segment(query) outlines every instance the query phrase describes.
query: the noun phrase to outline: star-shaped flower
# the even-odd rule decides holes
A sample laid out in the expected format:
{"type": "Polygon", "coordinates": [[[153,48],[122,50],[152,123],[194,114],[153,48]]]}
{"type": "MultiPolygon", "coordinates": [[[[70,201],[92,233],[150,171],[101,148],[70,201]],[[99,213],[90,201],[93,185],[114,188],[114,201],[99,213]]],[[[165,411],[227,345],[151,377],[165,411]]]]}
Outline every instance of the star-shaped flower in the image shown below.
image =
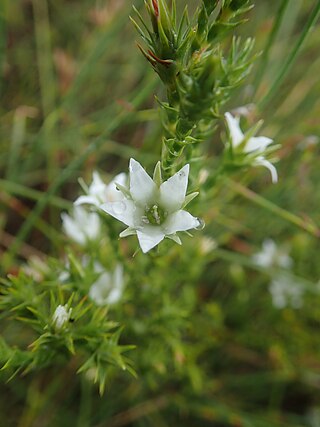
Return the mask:
{"type": "Polygon", "coordinates": [[[95,262],[94,268],[95,272],[99,273],[99,277],[97,279],[92,285],[90,289],[89,294],[90,298],[99,306],[106,305],[111,305],[117,303],[121,299],[123,292],[124,285],[123,268],[121,264],[117,264],[115,270],[112,272],[107,271],[101,264],[95,262]]]}
{"type": "Polygon", "coordinates": [[[256,265],[266,268],[274,267],[278,267],[288,269],[292,268],[293,260],[288,254],[284,247],[282,248],[277,246],[273,239],[265,239],[262,245],[262,249],[259,253],[254,254],[252,258],[256,265]]]}
{"type": "Polygon", "coordinates": [[[267,148],[273,141],[272,139],[267,137],[261,136],[257,137],[248,135],[250,131],[245,135],[242,131],[240,127],[240,121],[239,117],[233,117],[228,111],[225,115],[227,123],[230,136],[230,141],[232,149],[235,152],[247,154],[253,166],[264,166],[270,171],[272,180],[273,183],[277,183],[278,179],[277,171],[273,164],[265,158],[264,154],[267,148]]]}
{"type": "Polygon", "coordinates": [[[98,207],[102,204],[108,202],[112,202],[116,201],[123,200],[124,197],[122,193],[117,189],[116,184],[119,184],[123,186],[126,184],[127,176],[125,173],[121,173],[116,176],[108,185],[103,182],[98,172],[94,170],[93,175],[93,179],[91,184],[88,189],[87,195],[80,196],[74,203],[76,205],[86,204],[90,204],[94,205],[98,207]]]}
{"type": "Polygon", "coordinates": [[[88,212],[81,206],[75,206],[73,210],[73,217],[64,212],[61,215],[62,221],[62,225],[65,233],[74,241],[80,245],[85,246],[89,241],[93,241],[97,239],[100,235],[101,227],[100,219],[97,213],[92,212],[88,212]]]}
{"type": "Polygon", "coordinates": [[[273,304],[276,308],[281,309],[290,306],[295,309],[301,308],[303,304],[303,299],[304,289],[303,284],[296,281],[292,277],[281,274],[272,280],[269,286],[269,290],[271,295],[273,304]]]}
{"type": "Polygon", "coordinates": [[[140,164],[135,159],[130,159],[129,170],[129,189],[121,188],[125,196],[123,200],[104,204],[99,207],[128,226],[126,230],[120,234],[120,237],[136,234],[138,238],[141,249],[145,253],[149,251],[156,246],[166,237],[170,238],[181,245],[181,241],[176,232],[189,230],[198,227],[200,223],[199,219],[193,217],[190,213],[183,209],[198,193],[193,193],[186,197],[188,181],[189,169],[189,165],[185,165],[182,169],[166,181],[162,182],[159,162],[156,166],[153,179],[149,176],[140,164]]]}

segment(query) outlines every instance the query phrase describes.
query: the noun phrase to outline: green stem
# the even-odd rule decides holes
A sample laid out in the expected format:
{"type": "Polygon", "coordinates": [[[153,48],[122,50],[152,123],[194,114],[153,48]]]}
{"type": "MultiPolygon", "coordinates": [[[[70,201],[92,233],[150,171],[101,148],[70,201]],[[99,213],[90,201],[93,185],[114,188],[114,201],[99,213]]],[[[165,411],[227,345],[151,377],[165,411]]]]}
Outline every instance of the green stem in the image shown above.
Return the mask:
{"type": "MultiPolygon", "coordinates": [[[[47,0],[32,0],[34,17],[35,37],[37,53],[37,61],[39,76],[42,110],[43,117],[46,123],[47,123],[46,119],[55,108],[55,100],[56,96],[55,89],[55,77],[52,59],[53,57],[51,43],[51,35],[48,5],[47,0]]],[[[55,146],[55,138],[51,127],[44,126],[44,133],[46,152],[47,178],[50,183],[56,175],[55,146]]],[[[54,225],[55,217],[53,210],[49,207],[49,214],[50,222],[54,225]]]]}
{"type": "Polygon", "coordinates": [[[286,221],[293,224],[298,227],[304,230],[314,236],[318,238],[320,237],[320,230],[317,226],[282,208],[278,206],[249,189],[234,181],[226,177],[227,186],[233,191],[239,194],[259,206],[264,208],[286,221]]]}

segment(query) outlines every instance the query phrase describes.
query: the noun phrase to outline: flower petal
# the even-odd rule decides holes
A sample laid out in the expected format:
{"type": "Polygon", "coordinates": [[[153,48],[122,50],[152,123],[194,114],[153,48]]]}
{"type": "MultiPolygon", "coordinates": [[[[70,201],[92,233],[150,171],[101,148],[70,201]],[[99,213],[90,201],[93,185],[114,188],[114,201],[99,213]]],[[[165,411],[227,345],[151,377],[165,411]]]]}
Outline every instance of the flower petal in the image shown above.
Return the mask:
{"type": "Polygon", "coordinates": [[[112,180],[109,185],[118,183],[119,184],[123,186],[126,186],[127,180],[127,174],[122,172],[122,173],[119,174],[115,176],[112,180]]]}
{"type": "Polygon", "coordinates": [[[98,206],[108,200],[105,200],[105,195],[107,190],[107,186],[103,181],[97,171],[93,171],[93,179],[88,191],[88,196],[91,196],[96,200],[94,204],[98,206]]]}
{"type": "Polygon", "coordinates": [[[96,240],[100,232],[100,227],[101,225],[99,216],[93,212],[89,212],[84,208],[80,206],[74,208],[73,213],[75,221],[82,233],[86,236],[88,240],[96,240]]]}
{"type": "Polygon", "coordinates": [[[111,289],[112,289],[112,279],[110,273],[104,270],[104,271],[100,273],[99,277],[97,279],[92,285],[89,291],[89,297],[98,305],[103,305],[107,304],[107,299],[111,289]]]}
{"type": "Polygon", "coordinates": [[[161,228],[157,226],[152,226],[148,225],[150,226],[146,226],[141,230],[137,230],[137,235],[139,242],[141,248],[143,253],[146,253],[156,246],[164,239],[165,235],[161,228]]]}
{"type": "Polygon", "coordinates": [[[76,242],[81,245],[85,244],[87,240],[96,240],[100,232],[100,218],[96,213],[88,212],[82,207],[80,206],[73,209],[73,217],[72,217],[65,213],[62,213],[61,216],[63,223],[63,228],[66,234],[72,239],[76,242]]]}
{"type": "Polygon", "coordinates": [[[69,320],[71,315],[72,309],[73,308],[68,309],[67,303],[66,305],[62,306],[63,305],[58,305],[52,317],[52,321],[56,328],[57,329],[61,329],[69,320]]]}
{"type": "Polygon", "coordinates": [[[113,288],[110,292],[110,293],[108,297],[106,300],[107,304],[111,305],[115,304],[120,301],[123,293],[122,288],[113,288]]]}
{"type": "Polygon", "coordinates": [[[120,186],[126,187],[127,181],[127,175],[124,173],[120,173],[107,185],[106,192],[106,199],[105,201],[109,202],[120,201],[124,199],[124,196],[122,192],[117,188],[117,184],[122,185],[120,186]]]}
{"type": "Polygon", "coordinates": [[[82,204],[90,204],[94,205],[98,207],[99,205],[105,201],[104,197],[107,187],[100,177],[99,173],[95,170],[93,173],[93,179],[91,184],[88,189],[88,193],[89,194],[78,197],[75,201],[73,205],[78,206],[82,204]]]}
{"type": "Polygon", "coordinates": [[[61,216],[63,224],[63,229],[67,236],[71,238],[72,240],[81,245],[85,245],[86,241],[85,235],[84,235],[79,227],[79,224],[76,223],[75,220],[65,213],[62,213],[61,216]]]}
{"type": "Polygon", "coordinates": [[[94,194],[100,194],[104,192],[106,185],[101,178],[98,172],[94,170],[93,175],[93,179],[91,184],[89,188],[89,193],[94,194]]]}
{"type": "Polygon", "coordinates": [[[259,151],[263,152],[266,148],[269,145],[274,141],[270,138],[262,136],[259,137],[255,137],[249,138],[249,139],[246,144],[244,150],[244,152],[249,153],[255,151],[259,151]]]}
{"type": "Polygon", "coordinates": [[[271,239],[265,239],[262,246],[262,250],[259,252],[253,255],[252,259],[253,259],[254,263],[261,267],[267,268],[271,267],[274,261],[274,260],[277,256],[277,248],[275,242],[271,239]]]}
{"type": "Polygon", "coordinates": [[[255,160],[254,165],[256,166],[260,166],[260,165],[265,167],[270,171],[273,184],[278,182],[278,176],[277,171],[274,165],[263,157],[259,157],[255,160]]]}
{"type": "Polygon", "coordinates": [[[107,299],[107,303],[110,304],[114,304],[118,302],[121,298],[122,297],[124,284],[123,269],[122,265],[118,264],[117,265],[113,274],[113,286],[107,299]]]}
{"type": "Polygon", "coordinates": [[[240,145],[244,138],[244,135],[240,127],[239,120],[239,118],[234,117],[228,112],[224,114],[226,115],[225,116],[230,134],[232,143],[232,145],[235,149],[238,145],[240,145]]]}
{"type": "Polygon", "coordinates": [[[149,204],[152,200],[157,189],[156,185],[152,179],[143,168],[137,161],[131,158],[129,166],[130,178],[130,192],[134,201],[138,203],[144,207],[149,204]]]}
{"type": "Polygon", "coordinates": [[[93,212],[89,212],[87,221],[86,226],[84,230],[84,232],[88,238],[88,239],[92,240],[96,240],[99,237],[101,228],[101,224],[100,220],[99,215],[93,212]]]}
{"type": "Polygon", "coordinates": [[[198,227],[200,225],[200,221],[194,217],[188,212],[184,210],[180,210],[169,215],[166,221],[163,226],[163,228],[167,236],[168,235],[173,234],[179,231],[184,231],[198,227]]]}
{"type": "Polygon", "coordinates": [[[101,209],[115,218],[119,220],[128,226],[135,228],[139,223],[139,216],[141,219],[141,215],[140,209],[136,207],[132,200],[123,199],[125,200],[108,203],[102,204],[100,207],[101,209]]]}
{"type": "Polygon", "coordinates": [[[84,195],[79,197],[74,201],[74,205],[77,206],[84,204],[91,204],[97,206],[98,208],[100,204],[97,198],[98,197],[96,197],[89,195],[84,195]]]}
{"type": "Polygon", "coordinates": [[[188,182],[189,168],[189,164],[187,164],[179,171],[165,182],[161,184],[160,189],[160,203],[163,208],[169,212],[174,212],[181,208],[183,204],[185,199],[188,182]]]}

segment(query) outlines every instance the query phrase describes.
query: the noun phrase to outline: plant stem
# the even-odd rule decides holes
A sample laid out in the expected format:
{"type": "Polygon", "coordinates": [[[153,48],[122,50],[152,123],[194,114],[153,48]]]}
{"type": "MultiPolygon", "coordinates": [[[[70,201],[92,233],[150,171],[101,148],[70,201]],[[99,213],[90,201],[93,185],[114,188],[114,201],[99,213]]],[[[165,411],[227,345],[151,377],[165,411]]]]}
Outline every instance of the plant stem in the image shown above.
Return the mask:
{"type": "MultiPolygon", "coordinates": [[[[25,186],[8,180],[0,179],[0,186],[2,190],[8,193],[20,196],[27,198],[31,200],[39,200],[43,196],[43,192],[25,186]]],[[[56,196],[52,196],[49,202],[52,206],[58,207],[60,209],[69,209],[72,204],[71,202],[62,198],[56,196]]]]}
{"type": "Polygon", "coordinates": [[[317,226],[310,222],[304,220],[298,216],[278,206],[249,189],[234,181],[226,177],[227,186],[233,191],[237,193],[256,204],[264,208],[286,221],[293,224],[298,227],[304,230],[314,236],[318,238],[320,237],[320,230],[317,226]]]}

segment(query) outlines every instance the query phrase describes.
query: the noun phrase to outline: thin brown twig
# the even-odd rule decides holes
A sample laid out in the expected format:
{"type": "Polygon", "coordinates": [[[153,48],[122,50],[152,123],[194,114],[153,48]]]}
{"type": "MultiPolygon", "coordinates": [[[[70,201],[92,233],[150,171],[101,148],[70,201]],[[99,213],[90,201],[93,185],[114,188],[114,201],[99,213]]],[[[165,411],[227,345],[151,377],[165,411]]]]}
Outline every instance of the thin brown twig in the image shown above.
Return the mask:
{"type": "MultiPolygon", "coordinates": [[[[25,258],[25,259],[29,259],[30,255],[36,256],[42,259],[44,258],[44,256],[42,252],[31,246],[25,243],[20,247],[19,254],[25,258]]],[[[4,231],[1,231],[0,237],[1,245],[6,248],[10,248],[10,247],[13,243],[15,239],[15,237],[4,231]]]]}

